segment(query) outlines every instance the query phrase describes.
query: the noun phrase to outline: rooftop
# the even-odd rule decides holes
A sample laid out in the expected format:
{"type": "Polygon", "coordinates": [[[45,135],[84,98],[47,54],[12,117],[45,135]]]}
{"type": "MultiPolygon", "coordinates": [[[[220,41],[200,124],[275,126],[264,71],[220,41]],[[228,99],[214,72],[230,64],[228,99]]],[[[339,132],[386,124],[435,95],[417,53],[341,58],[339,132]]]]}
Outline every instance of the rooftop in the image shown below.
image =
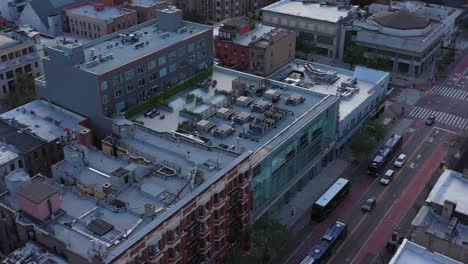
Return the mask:
{"type": "Polygon", "coordinates": [[[14,120],[15,124],[24,128],[39,137],[48,142],[58,139],[66,135],[66,129],[73,131],[77,133],[89,130],[81,124],[87,120],[86,118],[43,100],[36,100],[9,111],[0,115],[0,119],[9,120],[14,120]]]}
{"type": "Polygon", "coordinates": [[[399,10],[392,12],[381,12],[370,18],[373,19],[382,26],[391,28],[407,30],[412,29],[417,29],[424,28],[430,25],[430,21],[423,17],[417,15],[406,10],[399,10]]]}
{"type": "Polygon", "coordinates": [[[310,19],[329,22],[332,23],[337,23],[341,19],[347,17],[351,9],[342,8],[336,5],[329,5],[317,3],[303,3],[307,1],[289,0],[282,0],[272,4],[263,8],[261,10],[282,14],[301,17],[306,19],[310,19]]]}
{"type": "Polygon", "coordinates": [[[347,117],[358,106],[368,98],[375,89],[376,84],[382,80],[388,73],[358,66],[352,71],[321,64],[296,59],[270,75],[270,78],[304,88],[313,92],[325,95],[336,95],[341,97],[339,111],[339,115],[341,120],[347,117]],[[338,87],[349,86],[349,90],[343,90],[338,87]],[[355,83],[348,83],[355,81],[355,83]],[[313,67],[305,66],[309,65],[313,67]]]}
{"type": "Polygon", "coordinates": [[[405,264],[409,263],[414,264],[462,264],[459,262],[443,255],[429,250],[417,244],[410,241],[405,238],[402,243],[393,257],[388,264],[405,264]]]}
{"type": "Polygon", "coordinates": [[[48,198],[58,192],[48,184],[40,183],[36,183],[34,184],[28,184],[24,185],[21,189],[19,189],[17,193],[21,195],[23,197],[37,204],[42,202],[48,198]]]}
{"type": "Polygon", "coordinates": [[[13,149],[7,145],[2,143],[0,143],[0,166],[4,166],[3,165],[8,163],[13,160],[17,159],[20,156],[14,151],[14,147],[13,149]]]}
{"type": "Polygon", "coordinates": [[[244,34],[233,40],[234,43],[240,45],[244,46],[248,46],[253,42],[256,40],[261,38],[276,29],[275,27],[267,26],[260,23],[258,24],[257,24],[255,28],[244,34]]]}
{"type": "MultiPolygon", "coordinates": [[[[212,30],[210,26],[184,21],[181,28],[176,32],[166,32],[159,29],[156,20],[151,20],[135,26],[87,43],[83,45],[85,62],[75,66],[83,70],[97,74],[101,74],[137,60],[171,46],[177,43],[193,37],[198,34],[212,30]],[[99,55],[101,59],[96,58],[99,55]]],[[[71,48],[78,48],[80,44],[68,46],[58,45],[53,48],[61,50],[67,50],[71,48]]]]}
{"type": "Polygon", "coordinates": [[[131,6],[135,6],[150,7],[166,2],[165,0],[133,0],[128,4],[131,6]]]}
{"type": "Polygon", "coordinates": [[[89,2],[66,8],[66,12],[71,14],[94,18],[107,21],[112,22],[112,20],[121,16],[128,15],[126,14],[137,12],[130,9],[118,7],[106,6],[103,5],[98,8],[102,8],[102,10],[98,9],[95,3],[89,2]]]}
{"type": "Polygon", "coordinates": [[[52,264],[50,263],[59,264],[66,264],[68,262],[51,253],[31,242],[27,242],[23,247],[17,249],[8,255],[3,259],[2,264],[12,264],[25,263],[46,264],[52,264]]]}
{"type": "Polygon", "coordinates": [[[19,154],[24,154],[34,150],[46,143],[37,138],[13,127],[4,122],[0,121],[0,134],[2,137],[2,139],[9,149],[19,154]]]}
{"type": "Polygon", "coordinates": [[[20,43],[19,41],[15,40],[8,36],[4,34],[0,34],[0,50],[3,49],[16,45],[20,43]]]}
{"type": "Polygon", "coordinates": [[[159,132],[168,132],[172,133],[178,129],[178,124],[191,121],[191,114],[196,115],[204,121],[194,124],[196,132],[190,133],[179,130],[179,135],[203,141],[209,145],[218,146],[240,152],[247,150],[256,151],[263,146],[272,149],[284,140],[295,133],[297,129],[309,122],[337,98],[333,96],[329,97],[313,91],[260,77],[220,67],[215,67],[211,79],[217,81],[216,88],[211,87],[207,89],[195,87],[184,94],[169,100],[169,106],[174,110],[170,112],[161,108],[161,113],[165,118],[148,118],[141,115],[136,118],[144,122],[144,126],[159,132]],[[234,96],[234,86],[245,88],[244,96],[234,96]],[[186,94],[191,94],[201,99],[195,100],[188,100],[186,94]],[[265,90],[263,94],[257,93],[257,90],[265,90]],[[272,101],[276,101],[273,107],[272,101]]]}
{"type": "Polygon", "coordinates": [[[456,211],[464,215],[468,215],[468,195],[464,195],[468,192],[468,177],[458,172],[450,170],[445,170],[439,178],[433,188],[426,200],[427,203],[434,203],[444,207],[444,201],[450,201],[456,203],[455,211],[456,211]]]}

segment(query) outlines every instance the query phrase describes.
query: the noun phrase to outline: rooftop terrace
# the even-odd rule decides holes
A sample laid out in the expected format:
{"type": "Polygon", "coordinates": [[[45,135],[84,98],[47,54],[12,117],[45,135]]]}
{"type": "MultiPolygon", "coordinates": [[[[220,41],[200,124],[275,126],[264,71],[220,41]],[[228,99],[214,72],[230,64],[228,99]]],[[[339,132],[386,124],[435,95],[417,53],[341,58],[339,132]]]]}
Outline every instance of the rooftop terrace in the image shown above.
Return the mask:
{"type": "MultiPolygon", "coordinates": [[[[181,26],[177,32],[167,32],[160,29],[156,20],[151,20],[121,31],[109,35],[87,43],[83,45],[85,62],[74,66],[95,74],[101,74],[137,60],[166,48],[204,32],[212,30],[210,26],[183,21],[181,26]]],[[[63,50],[67,50],[79,47],[78,44],[64,46],[58,45],[53,48],[63,50]]]]}
{"type": "Polygon", "coordinates": [[[398,250],[393,257],[389,263],[390,264],[406,264],[408,263],[415,264],[462,264],[459,262],[443,255],[429,250],[421,246],[406,239],[404,239],[398,250]]]}
{"type": "Polygon", "coordinates": [[[375,89],[376,84],[384,78],[389,73],[357,66],[354,71],[351,71],[326,65],[296,59],[270,75],[270,78],[275,80],[280,81],[304,88],[317,93],[325,95],[336,95],[341,97],[339,113],[341,119],[346,118],[354,109],[365,101],[375,89]]]}
{"type": "Polygon", "coordinates": [[[215,67],[211,79],[216,82],[215,88],[209,84],[209,88],[195,87],[184,94],[168,100],[170,109],[160,109],[160,116],[164,115],[164,119],[147,117],[143,115],[137,116],[137,120],[144,122],[144,126],[159,132],[176,132],[179,136],[194,139],[213,146],[218,146],[238,152],[249,150],[254,151],[265,145],[269,145],[272,149],[284,139],[292,135],[302,126],[309,122],[332,102],[337,97],[324,95],[310,90],[219,67],[215,67]],[[192,134],[182,130],[178,131],[178,125],[187,122],[192,122],[195,130],[192,134]],[[192,120],[195,115],[197,120],[192,120]]]}
{"type": "Polygon", "coordinates": [[[296,16],[308,19],[330,22],[331,23],[336,23],[342,18],[347,17],[350,10],[345,8],[338,7],[337,5],[332,5],[322,4],[318,1],[314,3],[309,2],[311,1],[287,0],[282,0],[265,7],[261,9],[264,11],[268,11],[291,16],[296,16]]]}
{"type": "Polygon", "coordinates": [[[66,12],[71,14],[83,16],[98,19],[104,20],[110,22],[114,19],[128,14],[136,12],[136,11],[129,9],[118,7],[102,6],[100,11],[96,6],[96,4],[88,2],[88,3],[81,4],[76,6],[67,8],[66,12]]]}
{"type": "Polygon", "coordinates": [[[59,139],[67,134],[65,128],[77,132],[88,131],[89,129],[81,125],[86,119],[86,118],[43,100],[35,100],[31,102],[16,108],[0,115],[0,119],[15,123],[15,126],[20,126],[39,137],[48,142],[59,139]]]}
{"type": "Polygon", "coordinates": [[[244,34],[233,40],[233,42],[239,45],[246,46],[258,39],[262,38],[264,35],[276,29],[275,27],[267,26],[260,23],[258,24],[257,24],[255,28],[244,34]]]}

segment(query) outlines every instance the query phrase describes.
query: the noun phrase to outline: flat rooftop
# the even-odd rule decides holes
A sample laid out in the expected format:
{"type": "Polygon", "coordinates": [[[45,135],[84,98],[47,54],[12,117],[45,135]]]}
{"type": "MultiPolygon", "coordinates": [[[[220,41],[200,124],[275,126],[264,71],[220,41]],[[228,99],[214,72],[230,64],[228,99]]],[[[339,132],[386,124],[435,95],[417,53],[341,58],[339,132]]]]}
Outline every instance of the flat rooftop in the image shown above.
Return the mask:
{"type": "Polygon", "coordinates": [[[276,29],[275,27],[267,26],[260,23],[258,24],[257,24],[255,28],[244,34],[233,40],[233,43],[244,46],[247,46],[254,41],[261,38],[266,34],[272,31],[272,30],[276,29]]]}
{"type": "Polygon", "coordinates": [[[277,2],[263,8],[260,10],[267,11],[292,16],[301,17],[307,19],[309,19],[330,22],[331,23],[337,23],[340,19],[348,16],[350,9],[342,9],[337,6],[329,5],[323,5],[319,3],[303,3],[303,1],[291,0],[282,0],[277,2]]]}
{"type": "Polygon", "coordinates": [[[340,100],[339,115],[341,120],[345,119],[352,112],[372,94],[377,83],[383,79],[388,73],[358,66],[352,71],[347,70],[331,66],[295,59],[275,72],[270,75],[271,79],[292,84],[323,95],[335,95],[339,96],[338,89],[342,83],[351,78],[356,78],[355,86],[359,91],[347,96],[342,95],[340,100]],[[313,74],[306,70],[305,65],[310,65],[320,73],[330,76],[330,80],[336,80],[333,82],[322,81],[313,74]],[[333,74],[336,77],[332,78],[333,74]]]}
{"type": "Polygon", "coordinates": [[[151,7],[157,5],[167,2],[168,1],[160,0],[133,0],[127,5],[134,6],[151,7]]]}
{"type": "Polygon", "coordinates": [[[455,171],[449,170],[445,170],[439,178],[430,193],[426,200],[427,203],[434,203],[444,207],[444,201],[450,201],[456,203],[455,211],[456,211],[464,215],[468,215],[468,195],[466,195],[468,192],[468,177],[461,173],[455,171]]]}
{"type": "Polygon", "coordinates": [[[93,2],[83,4],[66,8],[66,12],[71,14],[103,20],[107,22],[112,22],[113,19],[132,13],[136,12],[136,11],[129,9],[124,8],[107,6],[103,6],[103,10],[98,10],[93,2]]]}
{"type": "Polygon", "coordinates": [[[199,124],[196,134],[191,134],[191,137],[202,138],[209,141],[208,145],[228,148],[237,152],[242,152],[246,150],[255,151],[266,145],[272,149],[285,139],[292,135],[302,126],[309,122],[334,101],[337,97],[324,95],[317,92],[256,76],[220,67],[215,66],[211,79],[217,83],[215,88],[211,87],[207,89],[195,86],[184,94],[169,100],[169,106],[174,110],[170,112],[160,108],[161,114],[166,117],[161,120],[158,116],[154,118],[144,117],[142,113],[136,119],[143,122],[146,127],[159,132],[168,132],[177,131],[179,123],[188,122],[192,119],[183,112],[198,113],[202,118],[199,124]],[[250,121],[263,119],[268,111],[261,110],[272,106],[272,100],[267,96],[276,92],[281,99],[271,109],[283,113],[277,122],[273,122],[270,127],[261,126],[254,129],[249,127],[250,121]],[[231,93],[233,92],[233,82],[242,83],[252,90],[262,87],[266,90],[262,96],[252,93],[247,96],[239,96],[233,101],[231,93]],[[301,102],[295,105],[287,103],[287,98],[291,97],[302,98],[301,102]],[[200,99],[191,101],[186,98],[190,94],[200,99]],[[226,132],[225,136],[216,136],[217,132],[222,133],[226,132]],[[237,121],[233,122],[231,117],[236,117],[237,121]]]}
{"type": "Polygon", "coordinates": [[[0,50],[6,48],[19,44],[20,44],[20,42],[11,38],[11,37],[5,34],[0,34],[0,50]]]}
{"type": "Polygon", "coordinates": [[[463,224],[460,222],[454,222],[453,218],[448,220],[448,217],[442,216],[438,214],[430,207],[426,205],[423,205],[416,216],[413,220],[411,224],[412,226],[422,228],[424,232],[430,234],[443,240],[446,240],[453,244],[456,244],[460,246],[466,245],[468,242],[468,225],[463,224]]]}
{"type": "Polygon", "coordinates": [[[19,154],[24,154],[34,150],[40,147],[45,144],[45,142],[36,137],[22,131],[12,126],[1,120],[0,121],[0,134],[2,137],[2,141],[7,145],[9,149],[19,154]]]}
{"type": "MultiPolygon", "coordinates": [[[[84,46],[84,54],[85,60],[83,64],[75,65],[82,70],[97,74],[101,74],[137,60],[171,46],[184,40],[189,39],[201,33],[212,30],[210,26],[184,21],[182,27],[185,29],[178,32],[167,32],[159,30],[156,20],[151,20],[121,31],[87,43],[84,46]],[[122,44],[123,35],[128,34],[128,35],[137,33],[140,36],[136,42],[122,44]],[[97,60],[92,58],[91,54],[100,55],[109,59],[94,65],[89,63],[97,60]],[[135,47],[136,44],[140,44],[142,46],[135,47]]],[[[54,47],[58,49],[66,49],[68,48],[59,46],[54,47]]]]}
{"type": "Polygon", "coordinates": [[[52,264],[50,263],[59,264],[67,264],[68,262],[61,258],[53,254],[31,242],[28,242],[23,246],[17,249],[9,254],[2,260],[2,264],[12,264],[25,263],[46,264],[52,264]]]}
{"type": "Polygon", "coordinates": [[[428,249],[410,241],[405,238],[402,243],[393,257],[388,264],[405,264],[409,263],[414,264],[462,264],[459,262],[441,254],[428,250],[428,249]]]}
{"type": "Polygon", "coordinates": [[[0,166],[1,166],[8,163],[13,160],[14,160],[20,156],[15,152],[13,147],[9,146],[8,145],[4,143],[0,143],[0,166]]]}
{"type": "Polygon", "coordinates": [[[77,133],[90,130],[81,124],[88,119],[44,100],[40,100],[38,99],[11,110],[0,115],[0,118],[6,120],[10,120],[14,119],[17,123],[21,124],[39,137],[49,142],[65,135],[66,133],[66,128],[77,133]]]}

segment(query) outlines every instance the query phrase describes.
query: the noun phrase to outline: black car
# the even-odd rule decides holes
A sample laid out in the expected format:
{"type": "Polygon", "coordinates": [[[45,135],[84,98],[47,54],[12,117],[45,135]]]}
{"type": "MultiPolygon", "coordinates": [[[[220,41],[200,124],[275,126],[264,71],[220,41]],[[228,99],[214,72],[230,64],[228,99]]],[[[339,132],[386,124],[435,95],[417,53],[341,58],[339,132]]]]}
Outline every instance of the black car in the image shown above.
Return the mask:
{"type": "Polygon", "coordinates": [[[435,123],[436,116],[434,115],[429,115],[426,119],[425,124],[428,125],[433,125],[434,121],[435,123]]]}
{"type": "Polygon", "coordinates": [[[376,198],[372,197],[372,198],[367,199],[363,205],[361,207],[361,211],[366,212],[371,212],[375,206],[376,204],[376,198]]]}

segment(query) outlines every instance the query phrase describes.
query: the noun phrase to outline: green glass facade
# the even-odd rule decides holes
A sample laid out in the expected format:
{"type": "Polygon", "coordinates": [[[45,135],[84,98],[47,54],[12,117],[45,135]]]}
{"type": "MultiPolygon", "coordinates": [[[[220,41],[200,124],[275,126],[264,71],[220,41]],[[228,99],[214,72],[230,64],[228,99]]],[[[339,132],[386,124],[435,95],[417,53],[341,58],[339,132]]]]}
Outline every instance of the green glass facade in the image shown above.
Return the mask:
{"type": "Polygon", "coordinates": [[[253,207],[254,215],[277,204],[283,204],[296,190],[300,190],[306,179],[310,179],[317,174],[322,166],[323,156],[329,157],[325,153],[332,152],[330,146],[335,141],[337,128],[338,103],[336,102],[329,106],[318,115],[306,123],[294,133],[291,137],[287,138],[274,147],[265,147],[261,149],[254,154],[253,179],[252,185],[253,189],[254,199],[253,207]],[[259,158],[254,158],[263,154],[266,156],[259,158]]]}

